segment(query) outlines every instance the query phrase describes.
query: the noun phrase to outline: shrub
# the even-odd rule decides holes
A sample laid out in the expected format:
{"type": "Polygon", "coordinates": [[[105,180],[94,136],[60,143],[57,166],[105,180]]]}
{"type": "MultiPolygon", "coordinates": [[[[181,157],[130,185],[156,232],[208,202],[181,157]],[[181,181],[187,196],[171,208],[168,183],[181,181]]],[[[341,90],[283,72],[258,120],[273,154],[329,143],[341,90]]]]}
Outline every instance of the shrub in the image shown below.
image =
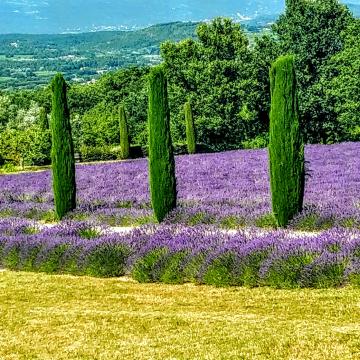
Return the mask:
{"type": "Polygon", "coordinates": [[[40,252],[39,252],[35,261],[35,266],[37,269],[39,271],[51,274],[52,273],[58,273],[63,271],[64,265],[64,261],[63,259],[66,252],[69,249],[70,245],[59,241],[53,245],[48,246],[44,246],[40,252]]]}
{"type": "Polygon", "coordinates": [[[304,146],[301,138],[299,126],[299,115],[296,88],[296,78],[294,64],[294,60],[292,56],[281,56],[272,66],[270,72],[271,94],[270,131],[270,142],[269,146],[270,164],[270,172],[272,203],[273,211],[279,226],[283,227],[288,225],[289,220],[302,210],[303,202],[305,177],[304,160],[304,146]]]}
{"type": "MultiPolygon", "coordinates": [[[[81,158],[83,162],[107,161],[112,161],[116,160],[121,159],[121,147],[105,146],[86,146],[84,145],[80,147],[81,158]]],[[[141,146],[137,145],[132,145],[134,146],[130,146],[130,158],[140,158],[145,156],[144,150],[141,146]]]]}
{"type": "Polygon", "coordinates": [[[343,285],[348,280],[344,273],[349,262],[349,260],[346,255],[340,252],[340,247],[337,248],[333,246],[333,248],[323,252],[320,256],[304,269],[304,273],[301,282],[303,287],[324,288],[337,287],[343,285]]]}
{"type": "Polygon", "coordinates": [[[259,149],[268,147],[269,141],[268,135],[267,134],[265,135],[259,135],[254,138],[255,139],[246,140],[242,142],[242,148],[245,149],[259,149]]]}
{"type": "Polygon", "coordinates": [[[263,263],[260,269],[261,284],[277,288],[297,288],[303,286],[302,281],[305,268],[313,262],[323,250],[327,241],[320,234],[318,244],[310,238],[298,239],[289,239],[283,242],[277,244],[272,252],[263,263]]]}
{"type": "Polygon", "coordinates": [[[213,260],[211,264],[207,268],[202,278],[202,283],[209,285],[222,286],[226,286],[235,285],[234,282],[233,273],[236,263],[236,255],[230,252],[223,254],[219,257],[213,260]]]}
{"type": "Polygon", "coordinates": [[[155,215],[158,221],[162,222],[165,218],[176,206],[177,199],[174,155],[170,131],[170,115],[167,90],[167,83],[162,66],[159,66],[152,69],[150,73],[149,100],[149,110],[148,114],[149,120],[149,172],[150,180],[151,200],[155,215]]]}
{"type": "Polygon", "coordinates": [[[187,258],[188,254],[186,251],[180,251],[169,254],[165,262],[160,276],[160,280],[162,283],[173,284],[181,284],[186,281],[185,262],[187,258]]]}
{"type": "Polygon", "coordinates": [[[53,80],[52,85],[52,108],[51,121],[52,143],[51,155],[52,161],[53,183],[55,209],[58,219],[62,219],[65,215],[76,207],[76,187],[75,170],[74,147],[71,133],[70,116],[67,101],[67,85],[62,75],[58,73],[53,80]]]}
{"type": "Polygon", "coordinates": [[[135,262],[132,268],[131,274],[134,279],[141,283],[147,283],[159,281],[161,274],[161,264],[164,260],[168,251],[166,248],[158,248],[152,250],[141,257],[135,262]]]}
{"type": "Polygon", "coordinates": [[[126,246],[122,244],[117,244],[110,242],[106,243],[106,242],[92,248],[92,249],[86,257],[85,264],[83,271],[86,275],[98,277],[116,277],[123,276],[125,273],[126,262],[130,252],[130,249],[126,246]]]}

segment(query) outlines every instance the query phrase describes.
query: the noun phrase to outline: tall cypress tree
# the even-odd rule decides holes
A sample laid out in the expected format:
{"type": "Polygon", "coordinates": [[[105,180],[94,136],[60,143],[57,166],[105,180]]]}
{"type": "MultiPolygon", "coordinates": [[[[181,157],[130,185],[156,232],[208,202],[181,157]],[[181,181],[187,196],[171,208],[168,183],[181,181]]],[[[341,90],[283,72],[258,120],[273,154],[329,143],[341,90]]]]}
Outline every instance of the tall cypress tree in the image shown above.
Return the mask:
{"type": "Polygon", "coordinates": [[[277,221],[279,226],[285,227],[294,216],[302,210],[303,202],[305,178],[304,161],[304,147],[300,133],[299,122],[299,117],[294,60],[293,56],[288,55],[279,57],[271,67],[270,74],[271,100],[270,125],[270,142],[269,146],[270,164],[270,174],[273,212],[277,221]]]}
{"type": "Polygon", "coordinates": [[[70,118],[67,100],[67,85],[62,75],[57,73],[52,82],[52,105],[51,122],[52,144],[51,156],[52,160],[53,186],[55,205],[55,210],[57,218],[61,220],[67,213],[76,208],[76,191],[75,170],[74,147],[71,133],[70,118]]]}
{"type": "Polygon", "coordinates": [[[124,105],[121,105],[119,110],[120,114],[120,119],[119,123],[120,129],[120,140],[121,158],[124,159],[128,159],[130,154],[130,147],[128,131],[128,127],[126,113],[124,105]]]}
{"type": "Polygon", "coordinates": [[[148,113],[149,127],[149,172],[150,180],[151,200],[155,215],[158,221],[162,222],[169,212],[176,207],[177,196],[176,187],[175,164],[170,129],[170,114],[168,102],[167,83],[162,66],[157,66],[152,69],[149,76],[149,109],[148,113]]]}
{"type": "Polygon", "coordinates": [[[196,152],[196,143],[195,130],[192,111],[191,105],[190,101],[189,101],[185,103],[184,108],[186,127],[186,136],[188,152],[190,154],[195,154],[196,152]]]}

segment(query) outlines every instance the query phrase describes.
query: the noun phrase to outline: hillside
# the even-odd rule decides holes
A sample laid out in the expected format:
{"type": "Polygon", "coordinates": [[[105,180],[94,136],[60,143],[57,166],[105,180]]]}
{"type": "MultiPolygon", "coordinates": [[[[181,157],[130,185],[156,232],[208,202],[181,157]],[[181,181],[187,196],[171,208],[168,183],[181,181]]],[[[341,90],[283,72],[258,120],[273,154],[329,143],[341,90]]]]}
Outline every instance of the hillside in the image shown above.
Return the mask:
{"type": "Polygon", "coordinates": [[[159,62],[159,46],[163,41],[168,40],[178,41],[182,39],[195,36],[196,23],[171,23],[158,25],[135,31],[109,31],[74,34],[50,35],[34,35],[8,34],[0,35],[0,89],[31,88],[41,85],[46,84],[55,72],[63,72],[67,79],[80,82],[88,81],[107,71],[132,65],[149,65],[159,62]]]}
{"type": "MultiPolygon", "coordinates": [[[[109,71],[134,65],[152,65],[160,62],[159,50],[161,43],[167,40],[178,41],[187,38],[195,38],[198,23],[192,22],[177,22],[175,23],[159,24],[147,28],[130,31],[107,31],[71,34],[47,34],[42,35],[18,34],[0,34],[0,89],[34,88],[48,83],[52,76],[57,72],[65,73],[66,79],[77,82],[86,82],[97,78],[102,74],[109,71]]],[[[244,27],[250,32],[260,32],[266,21],[244,27]]]]}

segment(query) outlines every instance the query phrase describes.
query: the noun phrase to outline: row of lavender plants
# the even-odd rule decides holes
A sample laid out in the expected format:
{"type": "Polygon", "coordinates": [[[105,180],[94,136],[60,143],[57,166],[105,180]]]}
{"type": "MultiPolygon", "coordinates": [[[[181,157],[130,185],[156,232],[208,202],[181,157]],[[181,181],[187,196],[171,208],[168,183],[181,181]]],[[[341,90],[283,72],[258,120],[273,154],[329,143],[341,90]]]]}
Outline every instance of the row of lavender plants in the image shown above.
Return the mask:
{"type": "Polygon", "coordinates": [[[126,234],[117,234],[104,227],[85,222],[64,222],[53,227],[39,228],[39,224],[26,220],[11,218],[0,220],[0,267],[16,270],[35,271],[104,277],[113,277],[129,275],[140,282],[158,282],[180,284],[186,282],[224,286],[240,285],[253,287],[258,286],[269,286],[280,288],[312,287],[319,288],[342,286],[348,284],[360,285],[360,232],[336,228],[316,235],[298,235],[284,230],[268,233],[253,229],[235,233],[223,232],[213,227],[184,227],[180,225],[145,226],[126,234]]]}
{"type": "MultiPolygon", "coordinates": [[[[235,151],[223,153],[182,156],[176,159],[179,206],[168,218],[168,222],[191,225],[204,224],[220,225],[227,228],[234,228],[245,225],[274,226],[271,214],[267,150],[252,150],[250,151],[235,151]]],[[[305,210],[293,222],[293,227],[306,230],[329,228],[333,226],[360,227],[360,143],[344,143],[330,146],[313,145],[306,147],[306,159],[307,177],[305,193],[305,210]]],[[[125,226],[154,222],[150,202],[146,159],[119,163],[86,165],[78,166],[77,171],[78,209],[69,216],[77,220],[94,219],[113,226],[125,226]]],[[[44,172],[4,176],[0,176],[0,217],[14,216],[53,221],[53,197],[51,189],[51,172],[44,172]]]]}

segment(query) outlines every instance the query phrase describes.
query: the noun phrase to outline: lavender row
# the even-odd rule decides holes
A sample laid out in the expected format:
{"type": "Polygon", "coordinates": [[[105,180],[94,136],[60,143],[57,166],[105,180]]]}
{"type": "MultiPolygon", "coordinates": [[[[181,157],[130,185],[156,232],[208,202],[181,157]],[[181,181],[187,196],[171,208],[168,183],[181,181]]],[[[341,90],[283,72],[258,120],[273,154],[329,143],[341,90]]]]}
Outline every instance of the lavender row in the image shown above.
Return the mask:
{"type": "Polygon", "coordinates": [[[192,282],[223,286],[235,285],[246,286],[271,286],[279,288],[310,287],[327,287],[340,286],[350,283],[360,285],[360,232],[338,229],[333,229],[316,235],[296,234],[286,231],[280,231],[265,233],[255,229],[234,233],[222,232],[213,227],[153,226],[142,227],[127,234],[114,234],[107,228],[84,222],[66,222],[51,228],[41,228],[35,223],[18,219],[0,220],[0,265],[10,269],[108,277],[128,275],[141,282],[153,282],[176,283],[192,282]]]}
{"type": "MultiPolygon", "coordinates": [[[[219,224],[234,221],[254,224],[271,213],[267,150],[253,150],[249,151],[236,151],[214,154],[183,156],[176,158],[180,208],[169,218],[184,224],[209,223],[219,224]]],[[[358,224],[360,219],[360,143],[344,143],[330,146],[313,145],[306,147],[307,173],[307,182],[305,196],[305,212],[298,218],[299,223],[315,217],[321,221],[331,220],[333,225],[340,225],[344,222],[358,224]]],[[[77,179],[79,207],[75,215],[84,214],[88,217],[101,219],[116,226],[129,223],[134,218],[136,223],[152,222],[152,213],[149,203],[149,194],[147,174],[147,161],[144,159],[135,161],[77,166],[77,179]]],[[[32,217],[50,216],[53,205],[50,171],[36,173],[4,176],[0,176],[0,216],[4,214],[32,217]]]]}

